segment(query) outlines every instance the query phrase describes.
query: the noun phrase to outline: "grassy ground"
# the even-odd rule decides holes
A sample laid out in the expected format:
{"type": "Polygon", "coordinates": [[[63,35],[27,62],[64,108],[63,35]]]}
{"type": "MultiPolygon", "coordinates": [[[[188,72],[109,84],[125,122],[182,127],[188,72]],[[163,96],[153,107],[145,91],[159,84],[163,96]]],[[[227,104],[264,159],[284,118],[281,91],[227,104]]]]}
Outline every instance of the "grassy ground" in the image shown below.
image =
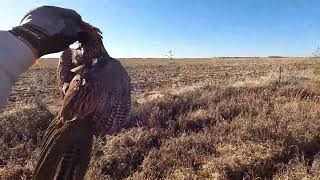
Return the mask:
{"type": "MultiPolygon", "coordinates": [[[[271,59],[259,59],[193,59],[169,61],[158,59],[124,59],[122,62],[131,75],[134,89],[132,107],[130,118],[132,123],[127,125],[120,133],[107,137],[106,142],[95,139],[92,162],[86,176],[86,179],[245,179],[320,179],[320,139],[319,135],[320,125],[320,61],[316,59],[299,58],[271,59]]],[[[43,134],[50,121],[56,116],[61,104],[57,91],[55,71],[56,61],[44,61],[39,65],[35,66],[23,75],[14,88],[8,106],[0,111],[0,179],[30,179],[43,134]]]]}

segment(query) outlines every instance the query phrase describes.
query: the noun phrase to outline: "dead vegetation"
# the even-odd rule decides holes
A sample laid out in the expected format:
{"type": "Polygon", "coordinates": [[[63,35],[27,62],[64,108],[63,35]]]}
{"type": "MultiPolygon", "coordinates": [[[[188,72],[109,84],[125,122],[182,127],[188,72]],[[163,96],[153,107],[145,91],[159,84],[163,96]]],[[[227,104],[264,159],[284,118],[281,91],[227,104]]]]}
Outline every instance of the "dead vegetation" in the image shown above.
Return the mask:
{"type": "MultiPolygon", "coordinates": [[[[108,137],[104,140],[96,139],[91,164],[86,176],[87,179],[249,179],[320,179],[320,138],[319,134],[320,126],[320,63],[315,60],[305,59],[286,59],[274,60],[270,59],[248,60],[197,60],[176,61],[170,64],[166,61],[127,60],[123,61],[133,79],[134,97],[130,117],[135,123],[129,124],[119,133],[108,137]],[[277,71],[279,66],[283,67],[282,77],[279,84],[277,71]]],[[[0,112],[0,140],[1,145],[0,164],[0,179],[30,179],[39,145],[44,131],[59,109],[59,99],[55,89],[54,79],[54,66],[42,65],[46,67],[36,67],[27,72],[18,83],[12,96],[18,96],[7,107],[0,112]],[[37,83],[34,79],[44,78],[42,83],[37,83]],[[31,86],[36,88],[23,90],[31,86]]]]}

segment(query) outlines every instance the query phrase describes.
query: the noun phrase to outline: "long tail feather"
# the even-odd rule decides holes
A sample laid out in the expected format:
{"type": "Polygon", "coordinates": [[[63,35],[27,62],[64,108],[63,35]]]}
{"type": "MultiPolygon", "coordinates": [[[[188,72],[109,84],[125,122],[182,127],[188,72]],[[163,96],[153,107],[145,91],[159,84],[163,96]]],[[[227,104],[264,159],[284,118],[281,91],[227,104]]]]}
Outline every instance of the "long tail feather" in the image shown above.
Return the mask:
{"type": "Polygon", "coordinates": [[[90,160],[90,155],[92,144],[93,133],[90,127],[90,123],[88,119],[77,119],[77,120],[65,122],[62,127],[58,128],[52,125],[51,128],[46,135],[45,142],[36,167],[33,178],[35,180],[41,180],[45,179],[49,180],[54,179],[61,179],[65,180],[70,179],[83,179],[90,160]]]}

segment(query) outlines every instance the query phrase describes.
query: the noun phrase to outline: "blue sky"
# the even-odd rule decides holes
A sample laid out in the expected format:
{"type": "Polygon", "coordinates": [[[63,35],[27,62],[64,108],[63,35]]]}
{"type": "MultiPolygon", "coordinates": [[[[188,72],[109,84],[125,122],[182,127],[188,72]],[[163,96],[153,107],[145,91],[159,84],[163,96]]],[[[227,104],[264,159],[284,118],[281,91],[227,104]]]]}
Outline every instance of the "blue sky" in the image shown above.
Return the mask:
{"type": "Polygon", "coordinates": [[[272,55],[295,56],[309,56],[314,48],[320,44],[320,0],[314,0],[188,0],[75,0],[2,0],[0,8],[0,29],[9,29],[19,23],[20,19],[29,9],[46,4],[70,8],[74,9],[82,15],[83,19],[100,28],[103,32],[105,45],[109,53],[115,57],[163,57],[169,50],[173,50],[176,57],[204,57],[227,56],[267,56],[272,55]]]}

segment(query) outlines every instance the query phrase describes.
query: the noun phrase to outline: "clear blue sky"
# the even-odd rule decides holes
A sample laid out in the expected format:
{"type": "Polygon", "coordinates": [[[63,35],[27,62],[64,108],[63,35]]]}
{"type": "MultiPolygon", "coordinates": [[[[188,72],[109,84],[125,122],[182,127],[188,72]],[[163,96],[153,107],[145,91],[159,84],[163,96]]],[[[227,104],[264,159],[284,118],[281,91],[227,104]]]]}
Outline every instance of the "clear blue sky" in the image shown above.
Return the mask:
{"type": "Polygon", "coordinates": [[[105,45],[110,54],[115,57],[163,57],[170,48],[177,57],[203,57],[226,56],[265,56],[272,55],[295,56],[309,56],[314,48],[320,43],[320,0],[314,0],[90,0],[2,0],[0,7],[0,29],[7,29],[16,25],[27,10],[45,4],[54,5],[71,8],[79,12],[86,21],[101,28],[103,32],[105,45]]]}

